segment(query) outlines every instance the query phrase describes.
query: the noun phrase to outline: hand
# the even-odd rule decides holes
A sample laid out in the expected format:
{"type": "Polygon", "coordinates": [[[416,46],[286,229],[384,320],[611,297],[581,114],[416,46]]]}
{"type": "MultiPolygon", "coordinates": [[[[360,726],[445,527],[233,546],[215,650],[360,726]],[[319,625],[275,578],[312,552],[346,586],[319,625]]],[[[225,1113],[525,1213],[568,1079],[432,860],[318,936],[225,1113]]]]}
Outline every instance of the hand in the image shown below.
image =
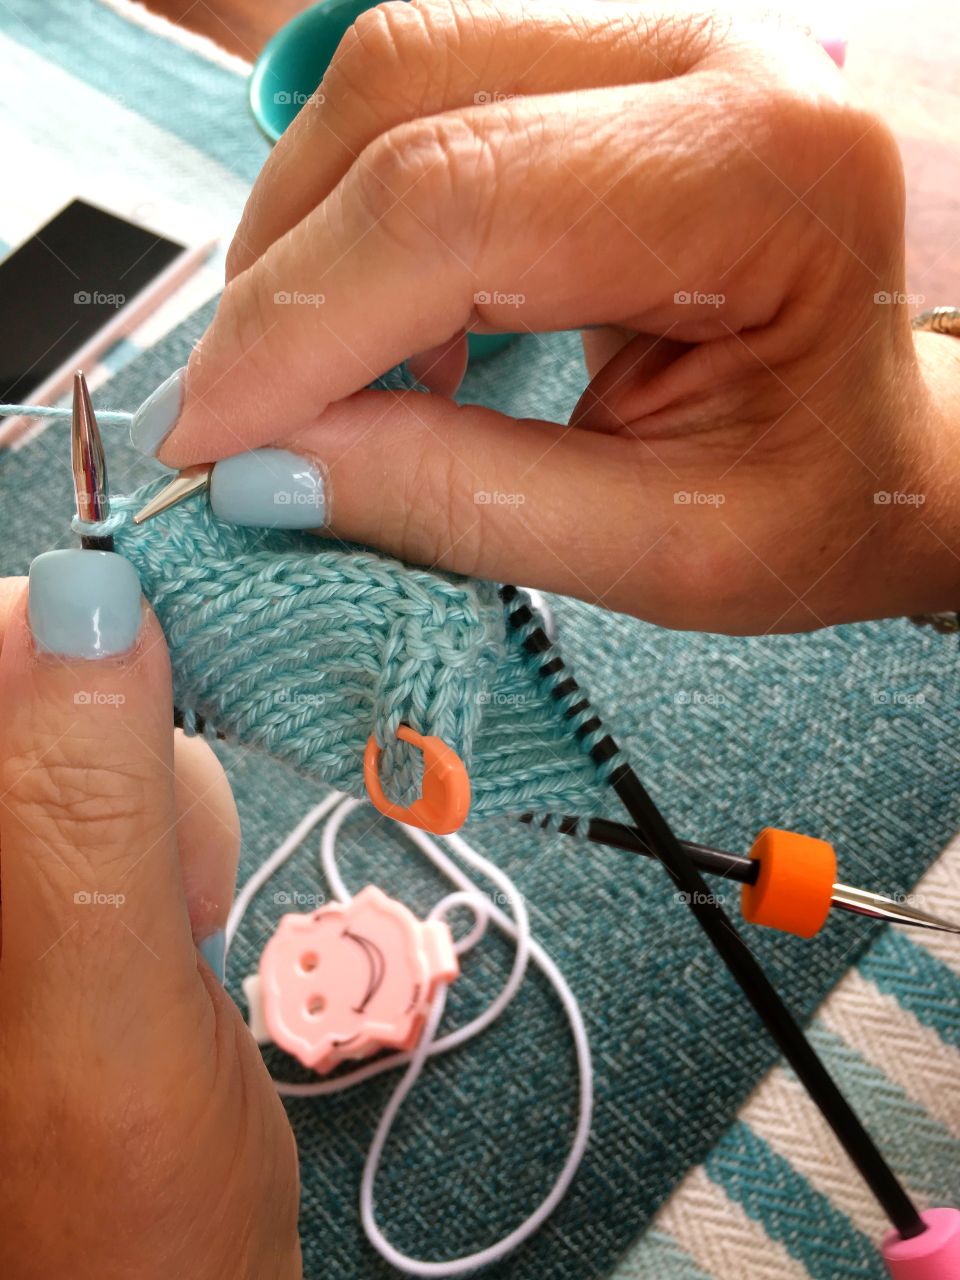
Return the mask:
{"type": "Polygon", "coordinates": [[[158,455],[171,466],[213,460],[272,442],[319,461],[326,473],[328,524],[333,533],[430,565],[574,594],[669,626],[747,632],[805,629],[846,620],[957,607],[960,597],[954,435],[960,364],[950,338],[912,338],[904,297],[903,182],[898,150],[883,124],[846,101],[843,79],[811,38],[774,26],[740,29],[712,16],[654,18],[634,4],[493,4],[486,0],[386,3],[362,16],[342,42],[314,103],[300,113],[259,176],[230,253],[227,287],[212,325],[188,364],[182,414],[158,455]],[[567,427],[455,404],[448,398],[462,371],[465,329],[538,331],[583,327],[590,382],[567,427]],[[370,378],[409,356],[434,396],[361,391],[370,378]],[[477,493],[505,494],[505,500],[478,504],[477,493]],[[297,292],[315,305],[284,302],[297,292]]]}
{"type": "MultiPolygon", "coordinates": [[[[92,582],[76,559],[38,585],[39,557],[31,571],[30,630],[22,581],[0,583],[0,883],[3,919],[0,959],[0,1273],[9,1280],[108,1280],[135,1275],[143,1280],[254,1280],[299,1278],[297,1163],[293,1137],[260,1055],[231,1000],[195,946],[223,928],[232,895],[239,843],[237,816],[226,777],[207,744],[174,734],[167,650],[155,617],[142,609],[135,572],[121,557],[109,555],[116,582],[92,582]],[[77,638],[85,652],[126,626],[125,652],[78,659],[63,651],[77,638]],[[37,632],[54,639],[61,653],[37,653],[37,632]]],[[[54,555],[97,559],[98,553],[76,551],[54,555]]]]}

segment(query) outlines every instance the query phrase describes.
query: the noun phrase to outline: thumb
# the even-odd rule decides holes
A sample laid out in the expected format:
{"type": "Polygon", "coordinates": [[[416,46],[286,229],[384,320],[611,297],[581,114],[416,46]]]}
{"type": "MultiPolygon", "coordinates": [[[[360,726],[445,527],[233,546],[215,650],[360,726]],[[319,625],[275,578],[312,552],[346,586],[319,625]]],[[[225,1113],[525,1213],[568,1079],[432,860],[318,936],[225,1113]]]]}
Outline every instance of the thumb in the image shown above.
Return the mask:
{"type": "Polygon", "coordinates": [[[22,600],[9,617],[0,662],[0,833],[3,927],[2,977],[6,996],[12,992],[42,1027],[66,1022],[99,1040],[105,1033],[130,1048],[153,1027],[173,1044],[164,1010],[183,1006],[180,998],[196,980],[197,963],[181,885],[176,843],[171,682],[166,648],[157,620],[143,605],[136,570],[118,554],[86,550],[58,550],[39,556],[31,565],[27,602],[22,600]],[[148,1001],[158,1016],[141,1016],[148,1001]]]}

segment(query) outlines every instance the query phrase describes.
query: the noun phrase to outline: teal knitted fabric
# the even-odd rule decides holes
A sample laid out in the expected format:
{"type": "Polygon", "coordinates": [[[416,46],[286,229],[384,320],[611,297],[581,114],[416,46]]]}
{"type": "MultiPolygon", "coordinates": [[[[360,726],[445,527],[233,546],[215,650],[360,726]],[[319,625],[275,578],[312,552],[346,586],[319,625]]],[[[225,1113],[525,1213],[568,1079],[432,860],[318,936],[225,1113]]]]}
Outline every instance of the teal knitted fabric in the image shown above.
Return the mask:
{"type": "Polygon", "coordinates": [[[334,546],[310,535],[241,528],[218,521],[202,494],[138,527],[129,519],[156,487],[156,483],[115,502],[115,547],[138,567],[144,592],[155,608],[170,646],[177,706],[199,715],[228,738],[259,749],[345,791],[362,794],[362,756],[371,732],[385,748],[380,769],[387,794],[409,802],[418,788],[420,753],[395,739],[401,721],[422,733],[438,735],[462,757],[471,775],[473,815],[530,811],[595,812],[611,804],[598,769],[574,734],[581,717],[567,717],[569,700],[550,697],[551,682],[536,675],[537,662],[522,647],[523,634],[508,626],[494,585],[417,569],[371,552],[334,546]]]}
{"type": "MultiPolygon", "coordinates": [[[[896,621],[790,637],[728,638],[669,632],[569,600],[554,601],[563,650],[679,833],[743,849],[762,824],[793,826],[831,839],[840,851],[841,877],[884,892],[906,892],[960,822],[956,769],[960,675],[955,646],[896,621]]],[[[567,1197],[537,1237],[483,1280],[601,1280],[690,1167],[708,1159],[748,1092],[778,1056],[657,865],[492,818],[469,824],[469,839],[507,870],[531,907],[534,932],[565,972],[584,1007],[595,1061],[598,1106],[587,1156],[567,1197]]],[[[575,1082],[563,1016],[534,977],[495,1029],[432,1066],[398,1120],[377,1186],[380,1220],[396,1244],[413,1254],[439,1258],[481,1247],[512,1228],[543,1196],[569,1141],[575,1082]]],[[[54,142],[75,156],[90,139],[89,106],[119,95],[127,106],[108,120],[114,162],[130,166],[155,149],[157,128],[170,141],[164,164],[201,154],[208,162],[211,189],[252,179],[266,152],[247,115],[245,79],[135,25],[93,0],[5,0],[0,26],[29,60],[29,100],[21,87],[8,112],[43,120],[50,104],[69,102],[77,129],[61,128],[54,142]]],[[[302,1234],[306,1280],[395,1280],[396,1274],[371,1252],[359,1225],[357,1193],[363,1158],[392,1081],[384,1079],[336,1098],[287,1104],[301,1156],[302,1234]]],[[[34,444],[0,459],[0,573],[23,573],[37,551],[71,544],[68,434],[54,425],[34,444]]],[[[586,381],[575,335],[530,336],[468,374],[464,397],[516,415],[567,419],[586,381]]],[[[245,879],[325,788],[260,751],[218,742],[240,808],[243,837],[240,879],[245,879]]],[[[877,936],[874,924],[836,917],[813,943],[752,929],[749,940],[799,1016],[806,1017],[877,936]]],[[[343,831],[343,872],[351,888],[373,881],[424,914],[445,890],[398,839],[396,828],[363,808],[343,831]]],[[[243,1005],[240,986],[294,895],[322,892],[314,838],[254,902],[228,958],[228,990],[243,1005]]],[[[132,408],[187,356],[209,319],[209,307],[120,374],[96,398],[102,406],[132,408]]],[[[449,1027],[474,1016],[509,972],[510,950],[495,937],[484,942],[449,993],[449,1027]]],[[[904,1125],[872,1088],[876,1106],[863,1114],[901,1173],[910,1176],[930,1148],[929,1128],[904,1125]]],[[[477,755],[507,749],[496,716],[522,734],[537,734],[530,707],[485,705],[472,746],[475,780],[489,768],[477,755]]],[[[111,427],[105,433],[112,488],[128,494],[156,471],[111,427]]],[[[843,1241],[836,1220],[794,1194],[791,1219],[797,1240],[843,1241]]],[[[661,1254],[638,1265],[630,1280],[704,1275],[661,1254]]],[[[776,1213],[784,1193],[768,1177],[748,1199],[776,1213]]],[[[950,989],[936,979],[929,1002],[945,1012],[950,989]]],[[[272,1049],[269,1064],[278,1077],[300,1074],[272,1049]]],[[[949,1201],[950,1186],[929,1179],[930,1198],[949,1201]]],[[[895,956],[913,997],[919,984],[895,956]]],[[[730,1219],[721,1215],[707,1224],[719,1236],[730,1219]]],[[[825,1264],[817,1280],[837,1280],[825,1264]]]]}

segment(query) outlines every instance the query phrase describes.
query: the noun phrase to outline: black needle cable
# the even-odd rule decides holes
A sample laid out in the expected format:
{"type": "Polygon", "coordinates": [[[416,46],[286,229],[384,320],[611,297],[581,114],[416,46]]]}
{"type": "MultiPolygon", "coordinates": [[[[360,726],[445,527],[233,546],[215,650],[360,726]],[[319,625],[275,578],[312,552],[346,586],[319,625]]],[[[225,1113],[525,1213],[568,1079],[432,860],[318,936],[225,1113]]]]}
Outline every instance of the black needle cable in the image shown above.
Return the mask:
{"type": "MultiPolygon", "coordinates": [[[[766,975],[630,766],[622,760],[619,747],[607,733],[590,748],[590,756],[599,766],[613,765],[609,780],[644,841],[659,859],[676,887],[687,896],[685,901],[781,1051],[835,1133],[902,1239],[914,1238],[926,1229],[914,1204],[766,975]]],[[[597,735],[604,727],[572,676],[561,676],[566,667],[516,587],[502,586],[500,595],[508,609],[508,623],[523,634],[523,645],[530,654],[546,657],[537,674],[550,682],[551,696],[558,700],[572,700],[564,715],[578,722],[574,731],[580,740],[597,735]]]]}
{"type": "MultiPolygon", "coordinates": [[[[520,816],[519,821],[528,825],[539,825],[544,831],[555,830],[560,834],[572,836],[582,835],[591,842],[606,845],[653,859],[659,857],[644,839],[638,828],[604,818],[584,818],[576,816],[550,817],[539,820],[531,812],[520,816]]],[[[758,861],[693,841],[681,840],[680,844],[695,866],[700,870],[742,884],[756,884],[761,869],[758,861]]]]}

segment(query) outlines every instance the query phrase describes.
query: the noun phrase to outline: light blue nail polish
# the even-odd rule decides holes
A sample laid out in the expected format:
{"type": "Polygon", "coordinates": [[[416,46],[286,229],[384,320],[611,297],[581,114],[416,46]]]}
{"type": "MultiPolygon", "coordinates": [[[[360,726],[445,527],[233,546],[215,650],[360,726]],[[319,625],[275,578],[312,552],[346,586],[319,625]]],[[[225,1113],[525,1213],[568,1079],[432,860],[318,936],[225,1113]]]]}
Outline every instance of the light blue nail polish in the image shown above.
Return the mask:
{"type": "Polygon", "coordinates": [[[181,411],[186,367],[176,371],[151,393],[135,413],[130,428],[130,443],[143,454],[153,457],[172,429],[181,411]]]}
{"type": "Polygon", "coordinates": [[[116,553],[79,549],[49,551],[34,559],[29,570],[29,622],[38,649],[72,658],[96,659],[124,653],[134,646],[139,632],[141,619],[141,590],[137,572],[129,561],[116,553]]]}
{"type": "Polygon", "coordinates": [[[225,931],[221,929],[201,940],[197,945],[200,952],[213,972],[222,984],[225,977],[225,931]]]}
{"type": "Polygon", "coordinates": [[[239,525],[291,529],[308,529],[324,524],[325,499],[323,478],[316,464],[288,451],[272,448],[262,448],[222,460],[213,467],[210,484],[210,504],[217,518],[239,525]]]}

